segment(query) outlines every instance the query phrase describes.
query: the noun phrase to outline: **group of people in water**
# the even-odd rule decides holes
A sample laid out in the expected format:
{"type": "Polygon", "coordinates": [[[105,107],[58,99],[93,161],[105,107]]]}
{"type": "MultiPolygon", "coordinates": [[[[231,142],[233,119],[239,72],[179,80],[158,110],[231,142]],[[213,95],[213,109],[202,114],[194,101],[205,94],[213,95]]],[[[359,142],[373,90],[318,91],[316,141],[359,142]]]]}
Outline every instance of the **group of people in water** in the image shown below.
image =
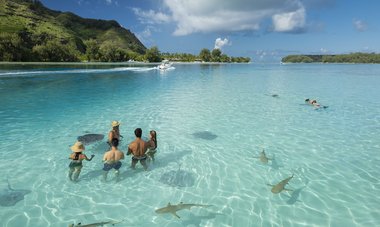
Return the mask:
{"type": "MultiPolygon", "coordinates": [[[[136,140],[130,143],[128,147],[128,151],[125,155],[129,155],[133,154],[131,165],[131,168],[135,169],[136,164],[140,161],[140,163],[144,168],[145,172],[149,170],[146,164],[146,160],[154,162],[155,161],[154,156],[156,152],[157,144],[157,139],[155,130],[150,131],[149,136],[150,141],[145,141],[141,139],[142,133],[142,128],[138,128],[134,131],[136,140]]],[[[106,182],[108,173],[111,169],[115,169],[115,173],[116,181],[118,181],[119,175],[119,170],[122,165],[123,164],[119,161],[124,159],[124,153],[118,149],[120,138],[124,138],[120,134],[119,126],[122,124],[115,120],[111,126],[112,129],[109,133],[107,144],[111,145],[110,146],[110,150],[105,153],[102,162],[106,162],[103,169],[103,178],[106,182]]],[[[92,154],[90,159],[84,154],[82,153],[85,149],[84,145],[80,142],[76,142],[70,149],[74,152],[70,155],[69,159],[73,159],[69,165],[69,176],[70,180],[76,181],[80,174],[82,167],[83,167],[82,162],[83,160],[90,161],[96,156],[92,154]],[[74,178],[71,177],[75,171],[74,178]]]]}

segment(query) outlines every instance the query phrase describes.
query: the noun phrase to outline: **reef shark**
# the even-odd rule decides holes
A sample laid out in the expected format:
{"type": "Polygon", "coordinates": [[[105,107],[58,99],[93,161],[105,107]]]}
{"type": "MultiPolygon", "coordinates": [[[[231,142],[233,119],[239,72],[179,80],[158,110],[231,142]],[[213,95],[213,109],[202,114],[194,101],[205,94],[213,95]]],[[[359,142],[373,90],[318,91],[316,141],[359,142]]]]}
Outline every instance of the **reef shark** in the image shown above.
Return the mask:
{"type": "Polygon", "coordinates": [[[107,222],[95,223],[87,225],[81,225],[81,223],[80,223],[76,225],[72,224],[68,227],[93,227],[107,225],[105,224],[113,225],[124,221],[125,220],[120,220],[118,221],[113,221],[107,222]]]}
{"type": "Polygon", "coordinates": [[[30,190],[15,190],[11,188],[9,181],[9,179],[7,179],[8,181],[8,188],[3,190],[4,191],[0,191],[0,205],[3,206],[13,206],[18,202],[22,200],[23,200],[25,195],[30,193],[32,191],[30,190]]]}
{"type": "Polygon", "coordinates": [[[271,190],[272,193],[277,194],[281,192],[283,190],[288,191],[292,191],[294,190],[286,189],[284,188],[287,183],[294,177],[294,173],[292,170],[292,176],[284,180],[283,180],[276,185],[276,186],[268,184],[268,186],[274,187],[271,190]]]}
{"type": "Polygon", "coordinates": [[[203,207],[207,208],[208,207],[212,206],[213,205],[208,205],[190,204],[183,204],[182,202],[177,205],[172,206],[169,201],[167,207],[161,208],[155,211],[156,213],[161,214],[170,213],[177,217],[177,218],[181,218],[175,213],[183,209],[189,209],[194,206],[203,207]]]}
{"type": "Polygon", "coordinates": [[[264,148],[260,145],[260,146],[263,150],[260,157],[252,157],[255,158],[260,159],[260,161],[264,163],[268,163],[268,160],[275,160],[273,159],[269,159],[266,157],[264,148]]]}

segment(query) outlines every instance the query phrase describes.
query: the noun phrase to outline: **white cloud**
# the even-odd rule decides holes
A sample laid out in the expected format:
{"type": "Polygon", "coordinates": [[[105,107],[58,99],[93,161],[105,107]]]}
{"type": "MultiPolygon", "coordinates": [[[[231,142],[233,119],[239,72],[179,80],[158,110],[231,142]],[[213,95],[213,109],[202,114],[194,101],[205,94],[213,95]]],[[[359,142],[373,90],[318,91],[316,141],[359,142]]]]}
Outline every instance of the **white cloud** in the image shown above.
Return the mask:
{"type": "Polygon", "coordinates": [[[76,1],[80,6],[83,2],[83,0],[76,0],[76,1]]]}
{"type": "Polygon", "coordinates": [[[150,28],[146,28],[144,31],[140,32],[136,32],[135,34],[138,39],[142,42],[151,42],[155,41],[150,37],[152,36],[150,28]]]}
{"type": "Polygon", "coordinates": [[[367,50],[370,49],[370,46],[366,46],[362,47],[363,50],[367,50]]]}
{"type": "Polygon", "coordinates": [[[332,51],[328,49],[320,48],[319,50],[314,52],[310,52],[309,54],[315,54],[320,55],[323,54],[321,55],[328,54],[333,54],[333,52],[332,51]]]}
{"type": "Polygon", "coordinates": [[[107,4],[111,4],[112,2],[112,0],[106,0],[107,4]]]}
{"type": "Polygon", "coordinates": [[[296,11],[292,12],[287,12],[273,15],[272,17],[273,25],[273,30],[277,32],[292,32],[296,30],[298,28],[305,28],[306,24],[305,20],[306,18],[306,12],[304,8],[304,6],[296,11]]]}
{"type": "Polygon", "coordinates": [[[217,38],[215,42],[215,46],[214,49],[218,49],[222,50],[222,47],[226,45],[232,45],[232,42],[228,43],[228,39],[227,41],[226,37],[223,41],[221,38],[217,38]]]}
{"type": "Polygon", "coordinates": [[[193,33],[217,33],[224,34],[241,31],[245,32],[260,29],[260,24],[266,20],[272,18],[273,24],[273,31],[280,32],[292,32],[300,29],[304,29],[306,25],[306,13],[305,8],[299,0],[254,0],[256,1],[249,0],[196,0],[163,0],[164,4],[168,7],[172,14],[172,19],[178,24],[173,34],[177,36],[186,35],[193,33]]]}
{"type": "Polygon", "coordinates": [[[119,5],[118,1],[115,1],[115,5],[119,7],[119,5]]]}
{"type": "Polygon", "coordinates": [[[147,26],[145,30],[144,31],[135,33],[136,37],[142,42],[154,42],[154,40],[152,38],[152,31],[157,32],[161,32],[161,30],[153,26],[147,26]]]}
{"type": "Polygon", "coordinates": [[[140,20],[142,24],[156,24],[167,23],[171,21],[171,17],[165,14],[160,12],[157,13],[156,14],[154,10],[144,11],[139,8],[135,8],[133,7],[132,9],[138,17],[138,20],[140,20]]]}
{"type": "Polygon", "coordinates": [[[370,25],[367,21],[363,20],[358,20],[354,17],[352,20],[352,22],[355,26],[355,30],[360,31],[364,31],[369,30],[370,26],[370,25]]]}
{"type": "Polygon", "coordinates": [[[318,24],[317,25],[314,31],[316,31],[314,32],[318,34],[322,34],[326,33],[325,29],[326,25],[322,22],[318,24]]]}
{"type": "Polygon", "coordinates": [[[264,57],[268,56],[275,57],[279,55],[278,51],[274,50],[276,51],[265,51],[265,52],[261,49],[257,50],[256,52],[252,51],[248,51],[251,53],[254,53],[256,55],[260,55],[260,59],[264,59],[264,57]]]}

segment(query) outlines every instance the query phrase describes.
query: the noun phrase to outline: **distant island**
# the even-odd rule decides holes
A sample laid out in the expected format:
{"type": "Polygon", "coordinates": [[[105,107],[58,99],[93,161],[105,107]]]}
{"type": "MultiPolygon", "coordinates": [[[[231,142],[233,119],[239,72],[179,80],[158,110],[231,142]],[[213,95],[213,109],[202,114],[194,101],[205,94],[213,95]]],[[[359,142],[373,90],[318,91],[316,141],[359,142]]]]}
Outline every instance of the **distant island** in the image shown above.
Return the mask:
{"type": "Polygon", "coordinates": [[[358,52],[356,53],[345,54],[331,55],[289,55],[283,58],[281,62],[294,63],[380,63],[380,54],[372,53],[364,53],[358,52]]]}
{"type": "Polygon", "coordinates": [[[236,62],[241,63],[246,62],[250,62],[250,58],[238,57],[229,57],[221,52],[219,49],[214,49],[212,52],[204,47],[198,56],[185,53],[161,53],[157,45],[147,49],[134,34],[114,20],[86,19],[72,13],[53,10],[46,7],[38,0],[0,0],[0,61],[9,62],[78,62],[82,61],[109,62],[122,62],[130,60],[145,62],[160,62],[164,59],[183,62],[236,62]]]}

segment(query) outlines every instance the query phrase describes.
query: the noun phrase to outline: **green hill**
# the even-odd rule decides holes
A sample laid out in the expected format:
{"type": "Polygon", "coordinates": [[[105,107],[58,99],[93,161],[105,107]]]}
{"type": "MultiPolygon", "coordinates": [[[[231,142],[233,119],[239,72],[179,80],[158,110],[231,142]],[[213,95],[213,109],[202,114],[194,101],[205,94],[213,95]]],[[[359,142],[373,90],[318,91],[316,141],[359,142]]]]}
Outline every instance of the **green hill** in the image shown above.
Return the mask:
{"type": "Polygon", "coordinates": [[[70,43],[74,45],[77,50],[84,53],[86,49],[83,41],[94,39],[101,48],[107,44],[112,42],[118,47],[123,49],[128,53],[135,52],[141,54],[146,54],[146,48],[131,31],[122,27],[114,20],[109,21],[97,19],[86,19],[69,12],[64,12],[52,10],[44,7],[40,1],[36,0],[0,0],[0,34],[16,34],[24,41],[27,48],[31,49],[36,45],[40,45],[49,40],[58,39],[62,45],[70,43]]]}

